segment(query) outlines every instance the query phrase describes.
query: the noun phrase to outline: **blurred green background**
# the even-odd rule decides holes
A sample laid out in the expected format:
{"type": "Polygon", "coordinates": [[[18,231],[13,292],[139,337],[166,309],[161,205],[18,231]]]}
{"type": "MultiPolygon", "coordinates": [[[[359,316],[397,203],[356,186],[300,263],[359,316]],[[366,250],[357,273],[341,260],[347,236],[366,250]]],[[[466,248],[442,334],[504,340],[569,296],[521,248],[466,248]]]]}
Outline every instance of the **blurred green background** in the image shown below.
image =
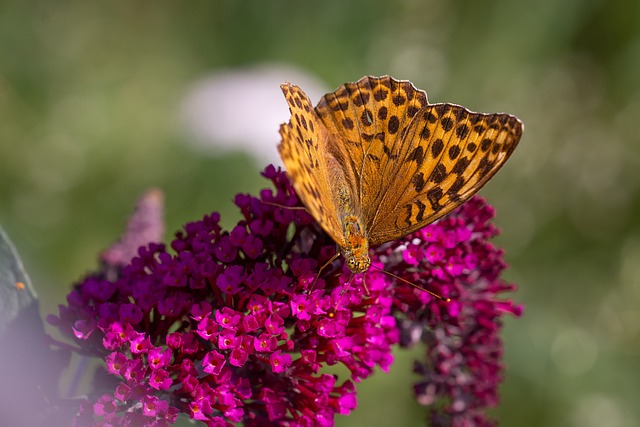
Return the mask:
{"type": "MultiPolygon", "coordinates": [[[[514,156],[482,192],[498,210],[496,221],[503,233],[496,243],[504,247],[510,267],[505,276],[519,285],[515,299],[527,306],[523,319],[507,319],[504,333],[507,369],[500,407],[493,412],[503,426],[640,426],[640,132],[640,2],[592,0],[390,1],[385,0],[304,2],[300,1],[35,1],[0,0],[0,219],[23,256],[47,313],[55,311],[72,282],[95,266],[96,255],[118,237],[138,195],[153,185],[166,191],[167,238],[184,223],[213,210],[221,211],[227,227],[239,218],[230,200],[236,192],[257,192],[264,184],[258,173],[271,160],[263,146],[276,147],[278,123],[286,119],[286,108],[276,83],[305,76],[323,91],[367,75],[389,74],[413,82],[435,102],[455,102],[477,111],[505,111],[519,116],[525,124],[525,134],[514,156]],[[205,121],[219,129],[241,127],[227,142],[237,140],[237,150],[216,148],[216,135],[201,135],[191,99],[201,91],[212,112],[205,121]],[[267,97],[251,87],[264,74],[275,80],[267,97]],[[271,129],[252,141],[243,141],[242,128],[271,129]],[[202,92],[200,82],[218,83],[218,91],[202,92]],[[233,94],[217,98],[222,87],[233,94]]],[[[338,417],[338,425],[420,425],[425,410],[411,400],[411,353],[400,353],[390,374],[379,374],[360,385],[359,407],[351,417],[338,417]]]]}

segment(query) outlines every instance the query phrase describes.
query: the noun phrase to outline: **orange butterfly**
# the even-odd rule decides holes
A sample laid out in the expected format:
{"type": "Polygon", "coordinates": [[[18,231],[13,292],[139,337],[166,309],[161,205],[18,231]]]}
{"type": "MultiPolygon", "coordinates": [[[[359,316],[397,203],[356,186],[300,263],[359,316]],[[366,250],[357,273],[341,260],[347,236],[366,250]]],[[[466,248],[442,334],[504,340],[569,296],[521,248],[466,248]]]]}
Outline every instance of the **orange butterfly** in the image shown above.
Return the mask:
{"type": "Polygon", "coordinates": [[[404,237],[450,212],[475,194],[496,172],[513,152],[523,132],[523,125],[514,115],[476,113],[454,104],[428,104],[426,93],[415,88],[412,82],[385,77],[364,77],[355,83],[347,83],[323,97],[315,108],[300,87],[288,83],[281,85],[291,113],[290,122],[280,126],[281,143],[278,148],[287,171],[297,193],[310,213],[337,244],[349,268],[355,273],[365,272],[370,266],[369,247],[404,237]]]}

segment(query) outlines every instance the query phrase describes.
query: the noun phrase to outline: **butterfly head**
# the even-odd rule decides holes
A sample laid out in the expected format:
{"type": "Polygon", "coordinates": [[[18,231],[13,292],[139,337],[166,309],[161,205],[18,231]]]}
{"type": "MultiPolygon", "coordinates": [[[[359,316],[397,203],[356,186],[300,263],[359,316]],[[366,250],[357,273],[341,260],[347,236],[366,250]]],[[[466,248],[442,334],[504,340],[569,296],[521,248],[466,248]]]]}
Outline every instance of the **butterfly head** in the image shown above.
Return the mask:
{"type": "Polygon", "coordinates": [[[356,216],[347,216],[344,220],[343,225],[343,229],[345,240],[345,247],[340,247],[340,251],[344,257],[349,268],[354,273],[362,273],[369,269],[371,262],[369,255],[369,245],[363,229],[360,224],[360,222],[356,216]]]}
{"type": "Polygon", "coordinates": [[[362,251],[354,250],[348,251],[343,249],[342,252],[348,266],[350,270],[354,273],[362,273],[368,270],[370,266],[371,262],[368,252],[368,250],[363,252],[362,251]]]}

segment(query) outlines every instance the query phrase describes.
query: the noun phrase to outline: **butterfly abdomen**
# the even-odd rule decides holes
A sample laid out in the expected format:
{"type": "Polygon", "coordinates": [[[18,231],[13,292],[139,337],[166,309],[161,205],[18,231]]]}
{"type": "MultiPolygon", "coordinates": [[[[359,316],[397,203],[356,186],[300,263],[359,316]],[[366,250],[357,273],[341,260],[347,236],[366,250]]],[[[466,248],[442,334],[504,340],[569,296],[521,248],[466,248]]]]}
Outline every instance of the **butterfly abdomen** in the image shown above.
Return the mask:
{"type": "Polygon", "coordinates": [[[340,251],[344,257],[349,268],[355,273],[360,273],[368,270],[370,264],[368,239],[365,228],[361,220],[361,214],[357,210],[357,205],[353,195],[353,190],[349,185],[343,168],[333,155],[327,154],[323,160],[326,162],[330,186],[332,187],[333,201],[338,218],[341,225],[344,239],[344,246],[338,245],[340,251]]]}

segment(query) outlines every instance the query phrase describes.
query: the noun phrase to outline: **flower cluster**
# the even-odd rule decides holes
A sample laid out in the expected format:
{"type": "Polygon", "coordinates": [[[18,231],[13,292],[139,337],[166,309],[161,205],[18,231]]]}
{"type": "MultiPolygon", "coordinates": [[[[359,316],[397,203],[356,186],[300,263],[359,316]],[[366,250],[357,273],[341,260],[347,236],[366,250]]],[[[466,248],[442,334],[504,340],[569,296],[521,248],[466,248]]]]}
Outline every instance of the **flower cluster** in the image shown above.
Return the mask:
{"type": "Polygon", "coordinates": [[[360,277],[353,277],[340,261],[319,270],[336,252],[335,245],[318,227],[304,210],[287,208],[300,205],[285,174],[270,166],[264,173],[277,191],[263,190],[260,199],[240,194],[235,200],[244,218],[229,232],[222,231],[216,212],[186,226],[171,244],[173,255],[158,243],[142,247],[116,278],[107,278],[103,271],[89,276],[75,286],[52,323],[77,340],[79,353],[103,358],[115,383],[106,382],[102,392],[82,405],[78,425],[165,425],[173,423],[180,412],[211,426],[226,426],[239,421],[249,425],[332,426],[335,413],[348,414],[356,405],[355,382],[370,376],[376,366],[386,369],[392,364],[391,347],[400,337],[391,313],[392,301],[386,280],[368,280],[366,294],[360,277]],[[341,364],[350,370],[352,378],[341,381],[321,370],[324,366],[341,364]]]}
{"type": "Polygon", "coordinates": [[[394,315],[402,332],[401,346],[410,347],[421,341],[425,343],[426,351],[424,360],[415,364],[414,371],[423,378],[413,387],[419,403],[436,407],[431,414],[430,426],[492,426],[495,422],[486,417],[485,410],[498,404],[498,387],[502,379],[502,342],[499,335],[501,328],[500,317],[504,314],[521,315],[522,307],[509,300],[497,300],[499,293],[515,290],[515,286],[505,283],[499,276],[506,266],[502,258],[503,252],[488,241],[499,232],[490,221],[494,216],[494,210],[479,197],[474,197],[448,216],[408,236],[405,243],[393,242],[377,250],[381,259],[385,259],[384,268],[389,271],[452,300],[446,304],[439,303],[425,292],[407,287],[397,287],[394,291],[394,315]]]}
{"type": "Polygon", "coordinates": [[[373,268],[364,274],[352,275],[341,258],[329,263],[336,253],[335,244],[302,207],[286,175],[270,165],[263,173],[276,190],[263,190],[258,198],[241,194],[234,199],[243,217],[231,231],[222,230],[217,212],[186,225],[171,243],[171,252],[161,244],[147,242],[156,221],[134,220],[148,227],[130,227],[128,236],[102,255],[103,268],[75,285],[59,315],[48,320],[76,341],[78,354],[102,358],[106,369],[97,373],[93,394],[82,403],[75,424],[82,426],[162,426],[172,424],[181,413],[210,426],[230,426],[237,422],[249,426],[332,426],[335,414],[348,414],[356,405],[355,384],[371,375],[377,366],[386,371],[393,362],[391,346],[398,343],[409,345],[421,339],[427,343],[426,360],[415,367],[423,378],[416,388],[418,400],[426,405],[446,399],[432,415],[434,425],[468,425],[472,421],[487,423],[482,409],[496,404],[501,371],[500,315],[505,312],[519,314],[519,308],[508,301],[496,300],[497,293],[511,289],[498,278],[504,266],[500,252],[486,241],[497,232],[488,222],[493,212],[481,199],[474,199],[446,218],[399,241],[372,250],[373,268]],[[448,304],[399,281],[382,269],[453,300],[448,304]],[[350,379],[326,374],[325,366],[342,365],[350,371],[350,379]],[[133,258],[127,254],[144,243],[133,258]]]}

